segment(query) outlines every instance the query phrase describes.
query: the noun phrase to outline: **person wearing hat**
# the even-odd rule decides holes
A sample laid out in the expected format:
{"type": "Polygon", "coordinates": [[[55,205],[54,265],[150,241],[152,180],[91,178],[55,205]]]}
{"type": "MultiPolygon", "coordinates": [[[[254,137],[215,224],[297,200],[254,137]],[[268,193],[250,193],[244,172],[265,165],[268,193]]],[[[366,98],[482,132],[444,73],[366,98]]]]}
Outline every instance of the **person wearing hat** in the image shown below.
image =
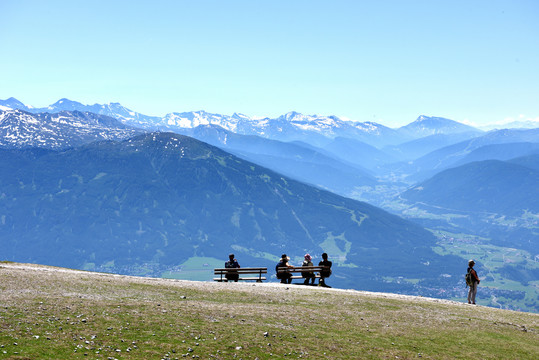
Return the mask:
{"type": "Polygon", "coordinates": [[[473,281],[469,288],[468,296],[467,301],[468,299],[468,304],[474,304],[475,306],[475,299],[477,292],[477,288],[480,281],[476,271],[472,268],[475,264],[474,260],[469,260],[468,264],[469,266],[466,272],[471,273],[471,274],[473,281]]]}
{"type": "Polygon", "coordinates": [[[286,254],[282,254],[281,258],[277,265],[276,266],[276,275],[279,280],[280,278],[280,282],[286,284],[286,283],[290,284],[292,282],[291,273],[287,271],[283,272],[279,272],[278,269],[280,267],[294,267],[288,263],[290,259],[286,254]]]}
{"type": "MultiPolygon", "coordinates": [[[[313,284],[314,286],[315,279],[315,275],[313,272],[306,271],[302,272],[302,276],[305,280],[304,281],[304,285],[308,285],[310,280],[312,286],[313,284]]],[[[312,259],[310,255],[311,254],[305,254],[304,259],[302,266],[313,266],[312,259]]]]}
{"type": "MultiPolygon", "coordinates": [[[[229,259],[225,264],[225,268],[240,268],[240,266],[236,259],[235,260],[235,255],[231,253],[230,255],[229,253],[229,259]]],[[[239,274],[235,273],[228,273],[224,276],[227,280],[227,282],[230,281],[238,282],[239,276],[239,274]]]]}

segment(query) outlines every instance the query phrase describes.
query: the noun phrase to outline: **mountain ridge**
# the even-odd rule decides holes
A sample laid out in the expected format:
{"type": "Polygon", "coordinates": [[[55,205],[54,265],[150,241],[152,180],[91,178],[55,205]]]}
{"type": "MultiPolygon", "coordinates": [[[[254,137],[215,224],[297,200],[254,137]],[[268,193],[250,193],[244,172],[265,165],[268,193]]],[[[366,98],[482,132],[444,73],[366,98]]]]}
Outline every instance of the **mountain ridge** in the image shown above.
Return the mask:
{"type": "Polygon", "coordinates": [[[127,138],[143,132],[141,130],[124,125],[114,118],[89,112],[71,111],[64,111],[57,113],[39,113],[35,114],[18,109],[5,111],[0,110],[0,146],[16,148],[37,146],[45,148],[58,149],[76,146],[97,140],[118,139],[127,138]]]}
{"type": "MultiPolygon", "coordinates": [[[[310,134],[311,142],[315,134],[331,139],[338,136],[351,137],[377,147],[396,144],[423,136],[416,128],[412,129],[419,120],[423,123],[423,130],[432,125],[424,125],[429,122],[436,123],[437,129],[429,129],[429,133],[454,133],[456,126],[479,132],[480,130],[444,118],[420,116],[415,122],[397,129],[393,129],[377,123],[369,121],[364,122],[343,120],[333,115],[328,116],[306,115],[293,111],[272,119],[267,117],[260,119],[241,114],[235,113],[231,116],[209,113],[204,111],[178,112],[171,112],[162,117],[144,115],[128,109],[117,103],[86,105],[64,98],[45,108],[35,108],[26,106],[14,98],[6,100],[0,100],[0,105],[9,106],[17,106],[23,110],[35,113],[42,112],[55,112],[63,110],[72,110],[87,111],[114,117],[126,124],[143,128],[147,130],[158,130],[175,131],[181,128],[191,128],[201,125],[215,124],[231,131],[246,135],[257,135],[285,141],[306,140],[306,134],[310,134]],[[441,122],[445,123],[444,127],[437,126],[441,122]]],[[[317,145],[323,145],[323,139],[319,139],[317,145]]]]}
{"type": "Polygon", "coordinates": [[[483,160],[469,163],[440,172],[431,178],[413,187],[399,196],[413,202],[420,202],[449,209],[464,211],[477,211],[520,216],[526,212],[539,213],[539,171],[529,167],[505,161],[495,160],[483,160]]]}

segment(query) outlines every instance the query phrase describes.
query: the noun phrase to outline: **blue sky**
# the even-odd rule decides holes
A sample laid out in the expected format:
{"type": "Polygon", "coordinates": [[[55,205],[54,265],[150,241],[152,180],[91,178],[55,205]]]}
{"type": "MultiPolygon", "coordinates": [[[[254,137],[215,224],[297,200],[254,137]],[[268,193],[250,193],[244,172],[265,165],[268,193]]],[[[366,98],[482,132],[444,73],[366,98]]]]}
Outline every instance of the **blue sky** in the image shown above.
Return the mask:
{"type": "Polygon", "coordinates": [[[251,116],[278,116],[292,110],[307,114],[334,115],[360,121],[374,121],[392,127],[405,125],[421,115],[440,116],[477,125],[521,119],[539,119],[539,1],[527,1],[352,1],[279,1],[193,1],[44,1],[0,0],[0,99],[14,97],[29,105],[43,107],[65,97],[87,104],[117,102],[133,110],[149,115],[164,115],[170,112],[201,110],[230,115],[236,111],[251,116]]]}

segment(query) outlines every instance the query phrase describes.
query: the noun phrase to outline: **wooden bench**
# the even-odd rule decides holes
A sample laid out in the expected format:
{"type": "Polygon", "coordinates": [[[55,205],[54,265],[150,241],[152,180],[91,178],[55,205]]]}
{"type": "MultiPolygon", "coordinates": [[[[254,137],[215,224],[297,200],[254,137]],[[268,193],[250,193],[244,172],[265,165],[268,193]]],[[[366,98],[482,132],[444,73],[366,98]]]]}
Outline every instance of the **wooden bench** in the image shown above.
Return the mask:
{"type": "MultiPolygon", "coordinates": [[[[226,274],[238,274],[239,276],[238,280],[247,281],[252,281],[261,282],[267,279],[263,274],[267,274],[267,268],[218,268],[214,269],[214,275],[220,276],[214,278],[213,281],[224,282],[230,281],[226,278],[226,274]],[[248,276],[250,275],[258,275],[256,276],[248,276]]],[[[235,280],[230,280],[232,283],[235,280]]]]}
{"type": "Polygon", "coordinates": [[[329,268],[325,266],[296,266],[292,267],[278,267],[277,270],[278,274],[282,273],[280,272],[298,273],[301,275],[293,275],[289,278],[294,279],[307,279],[302,276],[303,271],[304,272],[310,272],[314,273],[314,277],[316,278],[320,278],[320,272],[323,270],[329,270],[329,268]]]}

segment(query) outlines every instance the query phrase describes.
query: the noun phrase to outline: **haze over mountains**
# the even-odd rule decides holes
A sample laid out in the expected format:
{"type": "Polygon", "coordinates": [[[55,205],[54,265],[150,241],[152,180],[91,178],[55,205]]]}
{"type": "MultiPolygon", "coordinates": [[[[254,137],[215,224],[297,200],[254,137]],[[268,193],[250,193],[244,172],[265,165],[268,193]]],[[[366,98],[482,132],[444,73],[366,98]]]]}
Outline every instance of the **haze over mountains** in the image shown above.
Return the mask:
{"type": "Polygon", "coordinates": [[[292,112],[273,119],[253,119],[239,113],[230,116],[200,112],[170,113],[163,117],[141,115],[116,103],[88,106],[64,98],[46,108],[35,109],[12,98],[0,101],[0,147],[1,151],[0,238],[9,260],[38,262],[71,267],[158,276],[166,270],[179,269],[183,263],[199,258],[218,263],[232,250],[248,264],[270,266],[285,251],[298,263],[304,253],[328,252],[336,265],[334,286],[450,297],[462,296],[461,269],[469,257],[477,257],[480,272],[489,274],[483,290],[493,306],[538,310],[539,267],[534,259],[539,255],[538,242],[539,129],[506,129],[487,132],[444,118],[423,116],[396,130],[374,123],[345,121],[333,116],[304,115],[292,112]]]}

